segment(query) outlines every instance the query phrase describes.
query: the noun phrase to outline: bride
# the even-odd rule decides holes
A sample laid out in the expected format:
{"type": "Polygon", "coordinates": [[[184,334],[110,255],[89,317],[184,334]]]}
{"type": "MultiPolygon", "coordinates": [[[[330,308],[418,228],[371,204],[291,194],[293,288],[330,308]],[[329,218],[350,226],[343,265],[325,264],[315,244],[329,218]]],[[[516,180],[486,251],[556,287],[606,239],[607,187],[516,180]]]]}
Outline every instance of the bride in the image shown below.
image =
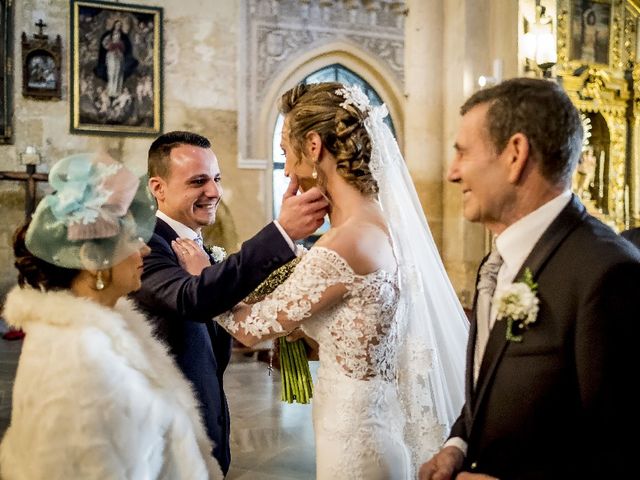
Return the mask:
{"type": "MultiPolygon", "coordinates": [[[[249,345],[283,335],[299,327],[320,344],[320,363],[314,395],[313,414],[316,443],[317,479],[415,479],[418,465],[437,451],[463,403],[463,379],[467,321],[447,277],[396,142],[383,120],[387,113],[385,106],[374,108],[360,89],[333,82],[297,86],[283,95],[280,108],[285,117],[281,146],[286,157],[285,173],[296,176],[303,190],[316,185],[324,191],[330,203],[330,228],[305,255],[288,279],[271,294],[253,305],[241,304],[217,321],[242,343],[249,345]]],[[[174,250],[186,267],[190,261],[178,244],[174,250]]]]}

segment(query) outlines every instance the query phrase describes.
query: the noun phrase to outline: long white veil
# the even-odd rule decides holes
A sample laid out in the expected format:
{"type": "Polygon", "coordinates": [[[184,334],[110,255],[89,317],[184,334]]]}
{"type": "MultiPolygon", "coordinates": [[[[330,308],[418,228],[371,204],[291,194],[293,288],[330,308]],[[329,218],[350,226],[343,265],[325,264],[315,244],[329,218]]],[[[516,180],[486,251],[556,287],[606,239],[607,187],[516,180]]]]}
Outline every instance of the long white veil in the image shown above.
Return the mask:
{"type": "Polygon", "coordinates": [[[363,92],[357,87],[348,86],[336,92],[368,115],[364,123],[372,143],[371,169],[379,187],[379,198],[393,241],[400,277],[400,301],[396,317],[402,329],[397,367],[399,392],[405,416],[405,439],[411,451],[414,469],[439,450],[452,424],[459,414],[464,401],[464,376],[468,325],[468,321],[448,277],[433,239],[412,181],[394,136],[383,120],[388,114],[386,106],[372,107],[363,92]]]}

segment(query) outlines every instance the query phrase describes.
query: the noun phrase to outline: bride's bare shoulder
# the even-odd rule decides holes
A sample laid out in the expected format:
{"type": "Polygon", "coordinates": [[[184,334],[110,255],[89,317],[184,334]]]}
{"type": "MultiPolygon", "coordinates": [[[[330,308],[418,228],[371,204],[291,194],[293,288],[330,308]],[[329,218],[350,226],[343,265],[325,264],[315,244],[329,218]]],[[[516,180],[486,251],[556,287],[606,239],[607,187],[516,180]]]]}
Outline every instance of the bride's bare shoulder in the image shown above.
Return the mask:
{"type": "Polygon", "coordinates": [[[356,274],[363,275],[382,269],[392,272],[395,270],[395,261],[390,241],[386,230],[379,225],[368,221],[354,220],[348,221],[336,228],[332,228],[319,239],[316,245],[334,250],[349,264],[356,274]]]}

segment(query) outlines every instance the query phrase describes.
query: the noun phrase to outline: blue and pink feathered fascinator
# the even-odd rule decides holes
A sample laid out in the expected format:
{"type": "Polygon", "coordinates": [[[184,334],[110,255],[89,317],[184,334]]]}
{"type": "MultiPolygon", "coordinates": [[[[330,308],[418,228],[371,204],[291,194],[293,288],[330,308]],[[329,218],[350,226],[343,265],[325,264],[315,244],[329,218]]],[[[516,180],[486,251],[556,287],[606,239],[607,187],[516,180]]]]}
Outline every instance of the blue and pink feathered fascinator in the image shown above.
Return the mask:
{"type": "Polygon", "coordinates": [[[53,166],[49,175],[49,181],[55,192],[43,198],[36,209],[26,235],[26,246],[33,255],[55,265],[67,268],[100,270],[110,268],[126,258],[151,237],[155,224],[156,204],[147,186],[146,178],[140,179],[123,165],[105,154],[77,154],[62,159],[53,166]]]}

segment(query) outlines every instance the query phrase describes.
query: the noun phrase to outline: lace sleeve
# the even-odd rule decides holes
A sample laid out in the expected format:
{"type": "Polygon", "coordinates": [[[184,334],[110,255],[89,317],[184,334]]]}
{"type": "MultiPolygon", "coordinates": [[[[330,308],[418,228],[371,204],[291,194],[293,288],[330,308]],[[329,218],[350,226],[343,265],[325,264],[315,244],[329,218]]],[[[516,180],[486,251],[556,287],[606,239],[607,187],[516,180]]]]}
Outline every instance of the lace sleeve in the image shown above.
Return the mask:
{"type": "Polygon", "coordinates": [[[315,247],[306,253],[289,278],[261,301],[251,305],[243,304],[232,311],[218,317],[215,320],[232,335],[243,343],[250,345],[263,340],[267,337],[279,336],[296,328],[299,323],[312,315],[333,305],[343,298],[354,279],[353,271],[345,267],[345,261],[332,250],[315,247]]]}

